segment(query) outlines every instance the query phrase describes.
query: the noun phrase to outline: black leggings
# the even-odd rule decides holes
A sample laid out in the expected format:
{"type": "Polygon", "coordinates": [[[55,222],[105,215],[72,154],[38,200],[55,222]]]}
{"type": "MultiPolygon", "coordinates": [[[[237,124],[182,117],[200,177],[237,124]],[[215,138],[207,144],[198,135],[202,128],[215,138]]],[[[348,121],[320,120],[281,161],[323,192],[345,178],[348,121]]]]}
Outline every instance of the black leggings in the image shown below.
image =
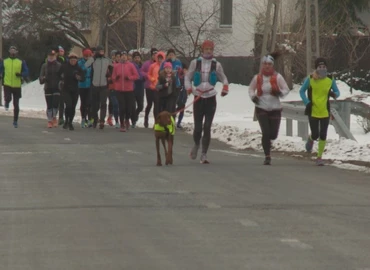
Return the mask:
{"type": "Polygon", "coordinates": [[[91,113],[90,114],[91,106],[91,89],[89,88],[81,88],[79,89],[80,103],[80,108],[81,116],[82,120],[87,120],[91,113]]]}
{"type": "Polygon", "coordinates": [[[59,100],[59,118],[63,118],[65,107],[64,99],[63,95],[64,93],[65,92],[61,91],[61,98],[59,100]]]}
{"type": "Polygon", "coordinates": [[[279,110],[267,111],[256,107],[256,115],[261,129],[262,135],[262,144],[264,152],[266,156],[270,156],[271,146],[271,140],[275,140],[278,136],[280,126],[281,118],[281,110],[279,110]]]}
{"type": "Polygon", "coordinates": [[[135,101],[134,92],[132,91],[128,91],[124,92],[120,91],[117,91],[116,93],[118,101],[119,107],[120,121],[122,126],[126,122],[124,121],[129,121],[131,117],[133,111],[132,107],[133,108],[135,101]]]}
{"type": "Polygon", "coordinates": [[[330,122],[330,118],[329,117],[325,118],[321,118],[309,117],[309,124],[311,131],[311,139],[314,140],[320,139],[321,140],[326,140],[327,136],[328,127],[330,122]]]}
{"type": "Polygon", "coordinates": [[[141,113],[144,107],[144,91],[139,92],[141,93],[135,92],[134,91],[135,101],[133,108],[133,114],[131,117],[132,123],[134,124],[138,121],[140,113],[141,113]]]}
{"type": "Polygon", "coordinates": [[[19,101],[22,96],[21,92],[21,88],[13,88],[8,86],[4,86],[4,97],[6,106],[8,107],[10,102],[11,102],[13,98],[14,115],[14,122],[17,122],[19,117],[19,101]]]}
{"type": "Polygon", "coordinates": [[[177,98],[176,96],[171,95],[167,97],[163,97],[159,98],[159,108],[158,112],[167,111],[171,113],[174,113],[176,108],[176,104],[177,98]]]}
{"type": "Polygon", "coordinates": [[[76,88],[72,90],[67,90],[63,91],[63,97],[65,105],[65,121],[68,123],[72,123],[75,115],[76,107],[78,100],[79,94],[76,88]]]}
{"type": "Polygon", "coordinates": [[[156,118],[159,112],[159,102],[158,91],[149,89],[146,89],[146,97],[147,105],[145,111],[145,122],[148,122],[148,117],[154,103],[154,107],[153,112],[154,118],[156,118]]]}
{"type": "Polygon", "coordinates": [[[44,90],[45,94],[45,98],[47,106],[47,115],[48,121],[50,121],[55,117],[57,116],[59,103],[60,101],[60,90],[56,88],[51,89],[49,88],[44,90]]]}
{"type": "Polygon", "coordinates": [[[100,87],[92,86],[91,93],[92,96],[91,113],[92,114],[90,120],[93,118],[95,123],[98,123],[98,121],[105,122],[106,115],[107,111],[107,104],[108,92],[107,87],[103,86],[100,87]],[[100,108],[100,119],[98,115],[98,114],[100,108]]]}
{"type": "Polygon", "coordinates": [[[193,108],[194,127],[193,136],[194,143],[199,147],[201,138],[202,138],[202,153],[207,153],[210,144],[211,136],[211,128],[214,116],[216,111],[217,105],[216,97],[215,96],[208,98],[200,98],[198,101],[194,103],[193,108]],[[202,131],[203,133],[203,139],[202,136],[202,131]],[[204,119],[204,124],[203,122],[204,119]]]}

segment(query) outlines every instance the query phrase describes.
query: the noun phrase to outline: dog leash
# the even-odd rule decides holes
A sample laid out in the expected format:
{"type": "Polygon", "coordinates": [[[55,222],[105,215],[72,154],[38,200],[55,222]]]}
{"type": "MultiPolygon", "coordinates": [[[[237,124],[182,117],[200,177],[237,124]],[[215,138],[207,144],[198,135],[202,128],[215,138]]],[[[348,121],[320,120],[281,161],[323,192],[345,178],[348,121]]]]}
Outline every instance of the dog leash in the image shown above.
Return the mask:
{"type": "Polygon", "coordinates": [[[183,108],[174,112],[174,113],[171,114],[173,115],[177,115],[179,113],[184,111],[198,101],[202,96],[203,95],[206,93],[210,92],[211,91],[215,89],[213,88],[211,89],[206,91],[202,91],[196,90],[196,91],[201,94],[197,96],[196,96],[193,101],[189,104],[187,105],[183,108]]]}

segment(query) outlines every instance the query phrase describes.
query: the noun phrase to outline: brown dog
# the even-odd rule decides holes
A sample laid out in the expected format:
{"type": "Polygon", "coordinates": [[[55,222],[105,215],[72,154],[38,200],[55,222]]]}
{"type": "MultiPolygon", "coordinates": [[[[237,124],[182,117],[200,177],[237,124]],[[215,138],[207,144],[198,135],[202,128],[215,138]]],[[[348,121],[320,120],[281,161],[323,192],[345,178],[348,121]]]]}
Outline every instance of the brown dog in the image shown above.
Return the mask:
{"type": "Polygon", "coordinates": [[[157,115],[155,124],[154,129],[154,133],[156,141],[157,161],[157,166],[162,166],[160,151],[160,141],[161,141],[165,151],[166,165],[173,164],[172,152],[173,148],[174,141],[175,127],[175,123],[174,119],[171,114],[167,111],[163,111],[157,115]],[[166,145],[166,140],[168,145],[168,152],[166,145]]]}

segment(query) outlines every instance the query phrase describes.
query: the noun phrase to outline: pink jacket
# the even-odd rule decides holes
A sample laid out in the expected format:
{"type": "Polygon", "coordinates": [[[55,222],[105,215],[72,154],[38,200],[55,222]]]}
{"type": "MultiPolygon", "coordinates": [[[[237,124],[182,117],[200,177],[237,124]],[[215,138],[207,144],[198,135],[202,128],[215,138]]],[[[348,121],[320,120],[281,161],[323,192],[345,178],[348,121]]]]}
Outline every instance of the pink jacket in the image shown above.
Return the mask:
{"type": "Polygon", "coordinates": [[[134,81],[140,78],[136,68],[133,63],[129,62],[131,61],[127,61],[123,63],[116,63],[115,62],[113,71],[112,78],[114,85],[114,90],[119,91],[127,92],[132,91],[134,91],[134,81]]]}

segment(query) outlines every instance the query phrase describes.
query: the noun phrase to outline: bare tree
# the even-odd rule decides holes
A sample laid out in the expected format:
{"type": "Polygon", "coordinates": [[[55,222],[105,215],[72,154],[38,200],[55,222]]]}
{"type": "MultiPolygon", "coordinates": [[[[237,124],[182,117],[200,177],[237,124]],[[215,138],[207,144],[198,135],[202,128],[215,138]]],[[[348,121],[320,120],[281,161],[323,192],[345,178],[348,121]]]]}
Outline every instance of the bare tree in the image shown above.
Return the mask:
{"type": "Polygon", "coordinates": [[[216,42],[222,42],[222,35],[219,35],[217,25],[220,12],[220,1],[214,0],[205,2],[197,0],[192,0],[184,1],[181,8],[180,15],[179,26],[170,27],[171,11],[170,2],[154,1],[149,2],[147,5],[147,18],[153,18],[146,26],[147,43],[158,44],[163,48],[170,47],[174,48],[182,57],[198,57],[200,44],[205,39],[211,39],[216,42]]]}
{"type": "Polygon", "coordinates": [[[130,15],[136,6],[141,0],[126,0],[104,1],[104,7],[100,7],[100,2],[96,0],[64,0],[62,5],[59,0],[34,0],[25,2],[16,0],[11,11],[6,14],[7,16],[4,32],[10,35],[16,33],[22,33],[25,35],[37,35],[42,31],[63,31],[73,45],[80,47],[87,47],[90,45],[86,37],[86,31],[90,29],[92,23],[100,22],[103,27],[95,26],[98,31],[103,31],[110,27],[112,27],[130,15]]]}

